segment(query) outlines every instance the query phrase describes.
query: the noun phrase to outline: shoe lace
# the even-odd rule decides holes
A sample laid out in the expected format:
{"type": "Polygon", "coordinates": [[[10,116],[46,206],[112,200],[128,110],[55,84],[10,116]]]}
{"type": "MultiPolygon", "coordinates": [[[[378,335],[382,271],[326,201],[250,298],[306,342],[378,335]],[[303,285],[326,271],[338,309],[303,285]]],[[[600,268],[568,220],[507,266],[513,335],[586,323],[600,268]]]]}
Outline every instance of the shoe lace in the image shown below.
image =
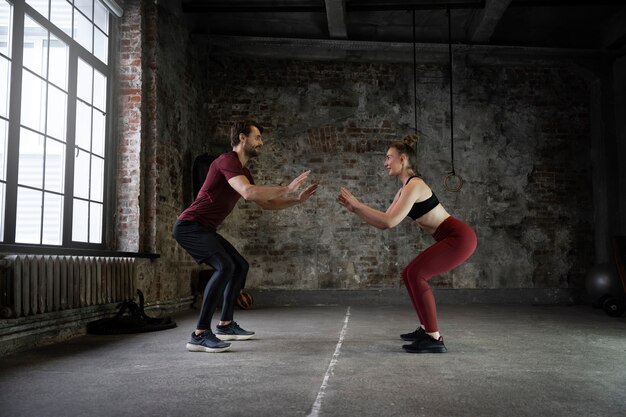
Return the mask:
{"type": "Polygon", "coordinates": [[[203,336],[204,338],[209,341],[214,343],[218,343],[222,342],[218,339],[212,331],[208,331],[203,334],[203,336]]]}

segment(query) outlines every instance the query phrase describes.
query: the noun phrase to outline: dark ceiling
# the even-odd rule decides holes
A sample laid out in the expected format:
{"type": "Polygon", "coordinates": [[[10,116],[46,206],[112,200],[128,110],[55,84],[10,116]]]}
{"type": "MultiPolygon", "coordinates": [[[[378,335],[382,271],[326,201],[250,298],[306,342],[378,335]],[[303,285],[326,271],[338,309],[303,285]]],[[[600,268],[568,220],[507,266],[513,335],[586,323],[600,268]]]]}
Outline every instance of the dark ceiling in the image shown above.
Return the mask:
{"type": "Polygon", "coordinates": [[[413,42],[413,33],[418,44],[448,44],[450,21],[451,42],[455,44],[575,49],[580,50],[610,50],[618,53],[626,49],[626,1],[590,0],[567,1],[551,0],[466,0],[294,0],[288,1],[254,0],[182,0],[182,10],[192,33],[199,37],[226,36],[289,39],[341,40],[401,43],[413,42]]]}

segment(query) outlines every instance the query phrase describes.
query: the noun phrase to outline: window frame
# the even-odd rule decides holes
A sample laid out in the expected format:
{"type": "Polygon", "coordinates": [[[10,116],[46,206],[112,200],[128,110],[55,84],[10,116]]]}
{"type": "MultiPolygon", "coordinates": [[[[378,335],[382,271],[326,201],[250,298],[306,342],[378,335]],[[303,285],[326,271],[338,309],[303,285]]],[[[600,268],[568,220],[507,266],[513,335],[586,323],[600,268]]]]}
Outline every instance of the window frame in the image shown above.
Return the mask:
{"type": "MultiPolygon", "coordinates": [[[[107,64],[101,61],[60,28],[57,27],[24,0],[8,0],[13,9],[12,15],[11,54],[9,110],[5,202],[4,235],[0,244],[0,252],[58,253],[81,252],[88,250],[99,252],[113,250],[115,203],[115,181],[117,138],[117,124],[115,115],[117,114],[117,49],[119,20],[117,13],[110,10],[109,1],[100,1],[109,11],[107,64]],[[68,46],[68,72],[66,128],[65,170],[63,196],[62,227],[62,240],[60,245],[16,243],[18,175],[19,165],[19,149],[21,122],[23,55],[25,20],[26,15],[68,46]],[[77,67],[80,59],[107,77],[106,96],[106,117],[104,143],[103,188],[101,242],[96,243],[72,241],[73,206],[75,197],[74,190],[74,156],[76,148],[77,67]]],[[[41,227],[45,223],[42,216],[41,227]]]]}

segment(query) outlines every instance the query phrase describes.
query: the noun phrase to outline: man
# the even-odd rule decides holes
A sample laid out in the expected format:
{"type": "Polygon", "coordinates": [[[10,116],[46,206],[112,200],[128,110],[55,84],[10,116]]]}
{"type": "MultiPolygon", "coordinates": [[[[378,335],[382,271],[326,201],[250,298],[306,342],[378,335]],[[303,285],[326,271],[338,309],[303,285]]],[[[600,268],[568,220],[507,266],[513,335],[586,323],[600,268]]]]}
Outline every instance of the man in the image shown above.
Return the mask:
{"type": "Polygon", "coordinates": [[[250,120],[237,122],[231,127],[230,136],[232,151],[222,154],[211,164],[205,180],[195,200],[178,218],[173,229],[173,234],[178,243],[199,263],[206,263],[213,267],[214,273],[205,288],[200,315],[196,328],[186,346],[190,352],[222,352],[228,350],[231,345],[223,340],[245,340],[251,338],[255,333],[243,329],[233,320],[234,308],[237,297],[244,285],[249,266],[247,262],[230,243],[216,232],[217,228],[230,213],[240,198],[255,202],[264,209],[278,210],[302,203],[309,199],[317,191],[317,184],[312,184],[297,195],[293,195],[307,179],[310,171],[304,172],[287,186],[260,186],[255,184],[250,172],[245,166],[250,158],[258,156],[263,143],[261,135],[264,129],[257,123],[250,120]],[[211,320],[219,299],[223,294],[223,301],[221,317],[215,333],[211,331],[211,320]]]}

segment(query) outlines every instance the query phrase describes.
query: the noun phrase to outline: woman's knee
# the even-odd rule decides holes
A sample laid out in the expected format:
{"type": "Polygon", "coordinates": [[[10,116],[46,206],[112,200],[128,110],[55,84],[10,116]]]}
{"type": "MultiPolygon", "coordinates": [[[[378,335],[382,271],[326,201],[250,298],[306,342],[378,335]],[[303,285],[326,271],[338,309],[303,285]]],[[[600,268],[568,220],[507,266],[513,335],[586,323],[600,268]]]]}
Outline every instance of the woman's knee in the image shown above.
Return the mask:
{"type": "Polygon", "coordinates": [[[409,280],[413,281],[423,279],[422,274],[423,276],[421,269],[416,265],[407,265],[402,272],[402,276],[405,281],[409,280]]]}
{"type": "Polygon", "coordinates": [[[407,283],[408,281],[408,276],[409,278],[408,271],[408,267],[407,267],[402,270],[401,275],[404,282],[407,283]]]}
{"type": "Polygon", "coordinates": [[[428,280],[433,277],[427,274],[422,270],[418,268],[414,267],[408,267],[403,270],[402,275],[403,279],[406,283],[411,282],[416,289],[425,290],[429,288],[428,280]]]}

